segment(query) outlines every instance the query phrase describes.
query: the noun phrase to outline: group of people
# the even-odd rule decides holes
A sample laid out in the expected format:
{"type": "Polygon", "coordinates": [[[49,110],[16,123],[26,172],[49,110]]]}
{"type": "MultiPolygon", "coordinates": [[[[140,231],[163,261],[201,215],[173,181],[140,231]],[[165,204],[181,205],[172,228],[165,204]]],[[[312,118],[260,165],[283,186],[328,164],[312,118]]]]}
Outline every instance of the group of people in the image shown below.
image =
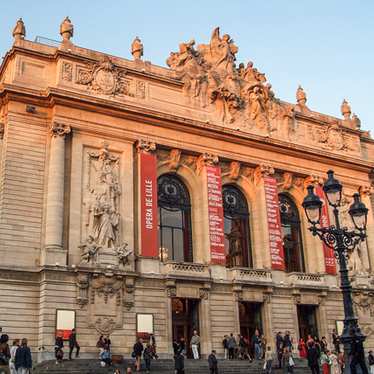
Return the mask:
{"type": "Polygon", "coordinates": [[[26,338],[21,339],[15,339],[11,347],[9,347],[9,335],[3,334],[0,338],[0,372],[15,374],[30,374],[32,367],[32,358],[30,349],[26,338]]]}
{"type": "Polygon", "coordinates": [[[254,359],[259,360],[265,358],[266,345],[267,341],[264,335],[260,333],[259,329],[255,329],[255,331],[251,338],[239,334],[235,337],[233,333],[224,336],[222,343],[224,350],[224,358],[232,360],[235,359],[248,359],[250,362],[254,359]]]}

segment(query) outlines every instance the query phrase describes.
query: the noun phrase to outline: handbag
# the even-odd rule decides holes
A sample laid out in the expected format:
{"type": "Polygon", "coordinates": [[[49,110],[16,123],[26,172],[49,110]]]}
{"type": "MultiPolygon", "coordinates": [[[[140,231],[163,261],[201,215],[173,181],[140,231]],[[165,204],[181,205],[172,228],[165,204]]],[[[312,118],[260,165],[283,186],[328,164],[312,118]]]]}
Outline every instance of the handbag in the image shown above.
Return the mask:
{"type": "Polygon", "coordinates": [[[267,364],[265,360],[263,367],[264,372],[265,371],[267,366],[267,364]]]}
{"type": "Polygon", "coordinates": [[[136,356],[136,354],[134,350],[131,355],[132,358],[135,358],[136,356]]]}
{"type": "Polygon", "coordinates": [[[289,366],[293,366],[291,367],[295,366],[295,363],[291,355],[289,358],[289,366]]]}

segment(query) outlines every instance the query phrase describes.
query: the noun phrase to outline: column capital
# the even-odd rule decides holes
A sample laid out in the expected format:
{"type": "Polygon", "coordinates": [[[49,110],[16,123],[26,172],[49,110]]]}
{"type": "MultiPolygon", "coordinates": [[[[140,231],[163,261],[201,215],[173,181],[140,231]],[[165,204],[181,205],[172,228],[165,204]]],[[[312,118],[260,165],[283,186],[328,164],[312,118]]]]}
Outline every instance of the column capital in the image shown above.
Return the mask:
{"type": "Polygon", "coordinates": [[[148,140],[140,139],[136,141],[136,148],[138,153],[142,152],[147,153],[152,153],[156,151],[156,143],[148,140]]]}
{"type": "Polygon", "coordinates": [[[204,166],[213,166],[218,165],[219,161],[219,157],[217,155],[205,152],[198,157],[196,164],[196,168],[197,174],[200,174],[201,171],[204,166]]]}
{"type": "Polygon", "coordinates": [[[71,131],[71,127],[68,125],[64,124],[60,122],[53,122],[51,125],[49,130],[52,137],[57,137],[59,136],[64,137],[70,133],[71,131]]]}
{"type": "Polygon", "coordinates": [[[256,167],[254,173],[254,181],[255,185],[258,185],[263,178],[269,176],[273,175],[276,172],[271,164],[263,163],[262,163],[256,167]]]}

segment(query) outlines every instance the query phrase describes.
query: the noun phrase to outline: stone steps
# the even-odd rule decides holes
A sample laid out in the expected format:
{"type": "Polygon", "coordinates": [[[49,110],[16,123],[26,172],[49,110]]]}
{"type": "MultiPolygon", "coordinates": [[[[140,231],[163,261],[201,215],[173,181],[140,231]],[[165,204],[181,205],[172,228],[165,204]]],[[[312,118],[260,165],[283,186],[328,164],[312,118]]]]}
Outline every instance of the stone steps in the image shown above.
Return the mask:
{"type": "MultiPolygon", "coordinates": [[[[123,364],[114,366],[109,368],[102,368],[97,360],[76,359],[72,361],[64,361],[56,366],[55,361],[46,361],[36,366],[33,372],[35,374],[44,374],[48,373],[55,374],[105,374],[113,373],[115,368],[120,368],[124,374],[126,367],[133,367],[133,360],[125,360],[123,364]]],[[[219,360],[219,374],[249,374],[262,373],[263,362],[261,361],[250,363],[248,361],[236,360],[229,361],[227,360],[219,360]]],[[[185,360],[185,374],[205,374],[209,372],[207,360],[185,360]]],[[[151,369],[151,374],[174,374],[174,364],[173,360],[152,360],[151,369]]],[[[294,372],[298,374],[309,373],[309,370],[306,366],[305,361],[296,360],[296,366],[294,372]]],[[[146,372],[143,364],[142,366],[142,372],[146,372]]],[[[282,372],[274,369],[274,373],[280,373],[282,372]]]]}

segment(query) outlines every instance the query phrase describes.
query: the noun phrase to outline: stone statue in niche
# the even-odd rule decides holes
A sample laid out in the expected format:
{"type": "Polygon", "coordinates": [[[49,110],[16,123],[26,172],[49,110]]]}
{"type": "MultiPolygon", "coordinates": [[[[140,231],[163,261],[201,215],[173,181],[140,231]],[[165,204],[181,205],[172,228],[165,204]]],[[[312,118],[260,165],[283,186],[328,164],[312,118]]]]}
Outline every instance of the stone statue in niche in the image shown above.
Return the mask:
{"type": "Polygon", "coordinates": [[[120,263],[124,265],[126,265],[130,263],[130,258],[133,254],[133,250],[129,248],[127,243],[126,243],[116,248],[116,253],[120,263]]]}
{"type": "Polygon", "coordinates": [[[229,262],[229,266],[232,267],[242,266],[241,255],[242,257],[242,236],[240,227],[240,223],[234,220],[233,223],[231,230],[228,234],[225,234],[225,235],[229,242],[229,251],[228,256],[229,262]]]}
{"type": "Polygon", "coordinates": [[[90,152],[89,156],[95,175],[93,179],[93,184],[90,190],[92,204],[89,209],[89,232],[97,244],[108,248],[115,247],[119,242],[120,217],[119,210],[119,199],[121,192],[120,185],[118,179],[118,157],[111,154],[108,149],[108,145],[105,143],[99,152],[90,152]]]}

